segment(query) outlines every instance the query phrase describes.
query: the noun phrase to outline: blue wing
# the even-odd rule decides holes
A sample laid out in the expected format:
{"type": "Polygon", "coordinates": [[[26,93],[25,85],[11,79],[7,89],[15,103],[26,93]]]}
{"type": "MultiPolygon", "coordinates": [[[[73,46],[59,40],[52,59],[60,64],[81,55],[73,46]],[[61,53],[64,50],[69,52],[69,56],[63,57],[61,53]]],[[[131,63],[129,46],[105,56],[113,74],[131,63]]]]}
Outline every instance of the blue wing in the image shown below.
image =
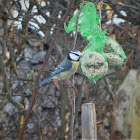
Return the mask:
{"type": "Polygon", "coordinates": [[[59,65],[59,66],[55,68],[55,71],[51,74],[54,75],[52,74],[57,74],[61,72],[66,71],[72,68],[72,63],[68,64],[70,65],[64,65],[66,66],[59,65]]]}
{"type": "Polygon", "coordinates": [[[45,83],[51,79],[57,74],[61,72],[66,71],[72,68],[72,63],[68,64],[70,65],[64,65],[66,66],[59,65],[59,66],[55,68],[55,70],[51,75],[51,76],[47,78],[38,84],[37,87],[39,87],[43,85],[45,83]]]}

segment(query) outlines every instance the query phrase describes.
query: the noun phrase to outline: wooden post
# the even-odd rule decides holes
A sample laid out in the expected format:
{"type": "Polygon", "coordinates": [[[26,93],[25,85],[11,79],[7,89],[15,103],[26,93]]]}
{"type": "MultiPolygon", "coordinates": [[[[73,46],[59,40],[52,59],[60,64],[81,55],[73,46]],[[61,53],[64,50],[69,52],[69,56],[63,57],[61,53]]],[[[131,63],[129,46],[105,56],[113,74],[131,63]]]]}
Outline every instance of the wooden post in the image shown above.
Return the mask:
{"type": "Polygon", "coordinates": [[[82,114],[81,118],[82,124],[82,140],[97,140],[97,134],[96,121],[96,117],[95,104],[93,103],[86,103],[82,105],[82,114]]]}

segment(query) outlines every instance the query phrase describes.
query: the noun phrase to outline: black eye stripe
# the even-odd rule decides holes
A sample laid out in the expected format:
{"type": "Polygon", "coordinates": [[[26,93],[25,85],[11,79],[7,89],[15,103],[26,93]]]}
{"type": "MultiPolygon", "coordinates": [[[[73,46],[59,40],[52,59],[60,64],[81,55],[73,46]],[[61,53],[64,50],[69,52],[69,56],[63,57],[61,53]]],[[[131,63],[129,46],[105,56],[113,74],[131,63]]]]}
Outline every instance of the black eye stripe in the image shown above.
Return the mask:
{"type": "Polygon", "coordinates": [[[79,55],[71,52],[71,53],[77,55],[75,56],[79,56],[79,55]]]}

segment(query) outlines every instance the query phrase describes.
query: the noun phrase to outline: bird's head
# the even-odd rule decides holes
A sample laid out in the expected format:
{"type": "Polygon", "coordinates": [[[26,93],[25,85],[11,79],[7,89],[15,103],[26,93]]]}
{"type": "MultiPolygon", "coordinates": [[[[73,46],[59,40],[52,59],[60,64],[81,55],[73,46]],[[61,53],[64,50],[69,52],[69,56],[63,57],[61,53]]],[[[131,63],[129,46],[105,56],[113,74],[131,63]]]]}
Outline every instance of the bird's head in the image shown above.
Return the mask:
{"type": "Polygon", "coordinates": [[[71,51],[70,51],[67,57],[68,60],[73,61],[79,61],[82,56],[81,52],[78,50],[73,50],[71,51]]]}

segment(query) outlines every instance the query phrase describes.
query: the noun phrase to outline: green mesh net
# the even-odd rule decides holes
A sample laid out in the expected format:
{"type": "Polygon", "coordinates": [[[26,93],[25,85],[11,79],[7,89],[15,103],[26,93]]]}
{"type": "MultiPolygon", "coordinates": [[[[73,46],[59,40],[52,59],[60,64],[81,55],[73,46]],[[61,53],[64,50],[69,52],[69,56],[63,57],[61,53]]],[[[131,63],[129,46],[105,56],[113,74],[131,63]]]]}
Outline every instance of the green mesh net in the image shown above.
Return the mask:
{"type": "Polygon", "coordinates": [[[126,59],[125,53],[124,52],[121,46],[113,39],[109,37],[107,37],[107,39],[104,44],[103,47],[104,54],[106,58],[109,65],[111,66],[122,65],[124,60],[125,59],[126,59]]]}
{"type": "MultiPolygon", "coordinates": [[[[93,32],[95,32],[99,30],[98,21],[99,23],[99,17],[96,13],[96,9],[94,5],[92,4],[94,3],[88,2],[85,1],[84,4],[84,6],[81,13],[79,17],[78,24],[78,32],[82,32],[83,37],[86,37],[87,38],[93,34],[93,32]]],[[[64,27],[66,32],[68,33],[75,30],[76,28],[77,15],[79,14],[80,10],[70,19],[68,27],[65,22],[64,25],[64,27]]],[[[81,9],[81,6],[80,7],[81,9]]]]}
{"type": "MultiPolygon", "coordinates": [[[[84,49],[82,52],[83,57],[82,57],[80,61],[81,63],[81,67],[84,74],[90,79],[94,80],[94,82],[96,82],[95,80],[102,78],[107,72],[108,70],[108,66],[114,66],[123,64],[124,59],[126,59],[125,53],[124,52],[122,48],[115,40],[110,37],[106,36],[106,31],[100,30],[99,25],[99,16],[97,15],[95,5],[91,2],[84,1],[84,6],[81,13],[80,14],[78,22],[78,32],[81,32],[83,37],[87,39],[88,44],[84,49]]],[[[70,19],[68,26],[64,22],[64,27],[66,32],[68,33],[76,30],[76,26],[77,16],[78,15],[80,10],[70,19]]]]}

